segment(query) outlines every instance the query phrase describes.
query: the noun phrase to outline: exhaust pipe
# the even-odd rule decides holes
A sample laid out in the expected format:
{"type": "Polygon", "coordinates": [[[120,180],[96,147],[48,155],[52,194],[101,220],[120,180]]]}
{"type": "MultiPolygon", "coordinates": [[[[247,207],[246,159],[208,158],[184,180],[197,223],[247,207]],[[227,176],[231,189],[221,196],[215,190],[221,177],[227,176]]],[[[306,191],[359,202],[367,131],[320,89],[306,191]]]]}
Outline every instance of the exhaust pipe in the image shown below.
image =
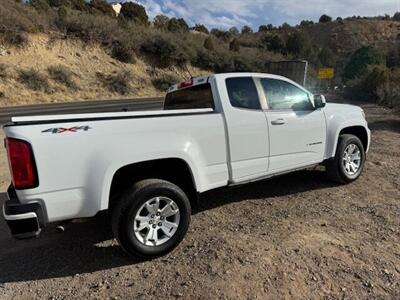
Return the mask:
{"type": "Polygon", "coordinates": [[[56,231],[59,233],[64,233],[66,229],[67,224],[71,222],[64,222],[62,223],[56,227],[56,231]]]}

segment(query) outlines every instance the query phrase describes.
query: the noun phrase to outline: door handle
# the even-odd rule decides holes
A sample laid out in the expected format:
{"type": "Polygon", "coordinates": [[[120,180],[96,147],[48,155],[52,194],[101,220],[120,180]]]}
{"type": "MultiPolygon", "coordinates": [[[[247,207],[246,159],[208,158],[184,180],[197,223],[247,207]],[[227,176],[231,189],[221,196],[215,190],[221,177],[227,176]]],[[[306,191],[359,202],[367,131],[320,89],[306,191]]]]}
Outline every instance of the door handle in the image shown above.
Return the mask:
{"type": "Polygon", "coordinates": [[[275,125],[282,125],[286,123],[284,119],[283,118],[279,118],[270,122],[272,123],[270,124],[275,125]]]}

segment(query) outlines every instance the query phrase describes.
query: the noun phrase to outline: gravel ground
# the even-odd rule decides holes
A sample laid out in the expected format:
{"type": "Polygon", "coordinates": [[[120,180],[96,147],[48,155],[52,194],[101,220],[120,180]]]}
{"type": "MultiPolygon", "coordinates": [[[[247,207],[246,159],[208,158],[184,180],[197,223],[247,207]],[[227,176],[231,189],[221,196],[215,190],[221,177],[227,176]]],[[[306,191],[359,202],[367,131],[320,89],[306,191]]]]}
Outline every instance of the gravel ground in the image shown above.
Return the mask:
{"type": "Polygon", "coordinates": [[[84,223],[72,223],[64,234],[55,233],[54,227],[47,228],[39,240],[13,241],[2,218],[0,222],[0,299],[148,299],[173,298],[228,299],[236,298],[281,299],[400,299],[400,117],[389,110],[373,105],[363,105],[372,129],[372,144],[363,176],[353,183],[345,186],[338,186],[327,180],[321,168],[298,172],[270,180],[233,188],[216,190],[203,195],[201,203],[195,210],[187,237],[177,249],[167,256],[150,261],[128,259],[112,238],[103,216],[84,223]]]}

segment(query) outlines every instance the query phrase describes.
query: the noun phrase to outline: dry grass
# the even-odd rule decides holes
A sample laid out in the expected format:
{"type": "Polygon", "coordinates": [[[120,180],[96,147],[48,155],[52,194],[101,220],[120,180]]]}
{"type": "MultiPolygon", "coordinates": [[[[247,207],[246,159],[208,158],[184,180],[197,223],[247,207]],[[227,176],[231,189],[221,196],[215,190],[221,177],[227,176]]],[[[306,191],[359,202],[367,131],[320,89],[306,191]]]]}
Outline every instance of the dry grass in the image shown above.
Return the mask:
{"type": "Polygon", "coordinates": [[[134,92],[134,90],[132,82],[132,76],[131,72],[124,70],[126,71],[122,71],[115,73],[117,74],[111,74],[105,75],[101,73],[97,73],[96,75],[103,85],[112,92],[117,93],[122,95],[126,95],[130,93],[134,92]]]}
{"type": "Polygon", "coordinates": [[[47,70],[49,74],[51,79],[59,83],[64,85],[68,88],[72,90],[76,90],[79,88],[76,84],[73,79],[73,72],[68,68],[62,65],[58,65],[54,66],[50,66],[47,70]]]}
{"type": "Polygon", "coordinates": [[[19,73],[18,80],[28,88],[35,91],[43,91],[47,93],[51,92],[50,91],[50,86],[47,77],[39,71],[33,68],[29,68],[31,69],[24,70],[20,70],[19,73]]]}
{"type": "MultiPolygon", "coordinates": [[[[165,94],[153,86],[153,79],[167,75],[176,76],[181,80],[190,78],[189,72],[184,68],[173,67],[163,70],[149,66],[146,62],[139,58],[135,64],[121,62],[110,57],[109,53],[101,46],[85,43],[78,40],[65,40],[43,34],[30,34],[30,42],[28,46],[22,49],[15,47],[5,48],[11,53],[0,57],[0,64],[6,65],[6,80],[0,79],[0,90],[6,94],[0,103],[0,107],[26,104],[60,102],[83,100],[161,96],[165,94]],[[121,94],[105,85],[97,78],[96,71],[105,74],[116,74],[124,70],[129,71],[132,76],[131,88],[129,92],[121,94]],[[52,93],[47,93],[43,90],[32,90],[19,81],[19,70],[28,70],[33,68],[43,74],[48,74],[50,86],[52,93]],[[63,81],[55,80],[49,73],[48,69],[63,65],[70,74],[70,78],[79,88],[75,90],[68,87],[63,81]]],[[[203,75],[209,72],[189,66],[187,67],[193,76],[203,75]]],[[[65,74],[60,74],[56,72],[59,79],[63,78],[65,74]]]]}

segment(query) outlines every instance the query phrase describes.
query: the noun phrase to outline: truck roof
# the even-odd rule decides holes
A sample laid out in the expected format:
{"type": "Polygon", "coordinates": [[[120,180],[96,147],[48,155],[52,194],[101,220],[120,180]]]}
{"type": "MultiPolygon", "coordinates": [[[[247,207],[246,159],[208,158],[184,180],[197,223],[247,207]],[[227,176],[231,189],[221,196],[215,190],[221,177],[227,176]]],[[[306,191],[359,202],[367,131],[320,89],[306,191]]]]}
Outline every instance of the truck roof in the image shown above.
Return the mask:
{"type": "Polygon", "coordinates": [[[279,75],[266,73],[248,72],[232,72],[228,73],[210,74],[209,75],[198,77],[193,77],[187,80],[176,84],[171,86],[167,91],[169,93],[179,90],[187,88],[206,83],[210,80],[211,77],[220,77],[224,78],[241,77],[260,77],[265,78],[278,79],[288,81],[298,85],[298,84],[288,78],[279,75]]]}

